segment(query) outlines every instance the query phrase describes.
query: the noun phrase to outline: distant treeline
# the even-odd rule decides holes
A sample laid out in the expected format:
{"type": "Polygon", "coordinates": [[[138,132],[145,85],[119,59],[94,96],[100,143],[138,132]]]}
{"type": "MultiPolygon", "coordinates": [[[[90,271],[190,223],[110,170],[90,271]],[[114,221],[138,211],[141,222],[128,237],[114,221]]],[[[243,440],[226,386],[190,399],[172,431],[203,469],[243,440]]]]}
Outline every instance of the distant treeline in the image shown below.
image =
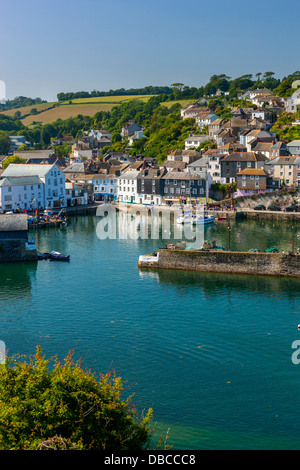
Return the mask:
{"type": "Polygon", "coordinates": [[[58,101],[64,101],[81,98],[103,97],[108,96],[117,96],[140,95],[151,95],[170,94],[174,91],[171,87],[165,86],[145,86],[147,87],[136,89],[127,89],[122,88],[115,90],[110,90],[106,92],[102,91],[93,90],[92,92],[81,91],[77,92],[58,93],[57,96],[58,101]]]}
{"type": "Polygon", "coordinates": [[[280,96],[289,96],[293,93],[292,85],[293,81],[300,78],[300,72],[296,71],[281,80],[276,78],[274,72],[267,72],[254,74],[247,74],[233,79],[225,74],[215,75],[211,76],[207,84],[199,87],[191,87],[187,86],[182,83],[175,83],[169,86],[148,86],[136,89],[132,88],[127,90],[123,88],[115,90],[110,90],[106,92],[94,90],[91,92],[82,91],[76,92],[58,93],[57,96],[58,101],[69,101],[74,99],[110,96],[143,95],[164,95],[163,101],[169,101],[181,99],[198,99],[204,97],[213,95],[219,90],[228,94],[229,99],[237,96],[237,94],[249,89],[262,88],[268,88],[280,96]]]}
{"type": "Polygon", "coordinates": [[[0,104],[0,112],[1,112],[12,109],[29,106],[42,103],[46,103],[47,101],[40,98],[36,98],[34,99],[22,96],[17,96],[19,97],[15,97],[13,100],[9,100],[4,104],[0,104]]]}

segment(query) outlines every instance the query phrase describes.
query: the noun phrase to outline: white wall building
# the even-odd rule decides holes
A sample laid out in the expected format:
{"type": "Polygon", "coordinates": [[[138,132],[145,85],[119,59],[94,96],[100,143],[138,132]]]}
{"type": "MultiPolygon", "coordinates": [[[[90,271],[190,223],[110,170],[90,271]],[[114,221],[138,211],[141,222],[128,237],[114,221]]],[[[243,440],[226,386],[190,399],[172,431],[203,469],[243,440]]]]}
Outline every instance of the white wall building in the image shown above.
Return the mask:
{"type": "Polygon", "coordinates": [[[286,112],[295,113],[297,112],[297,107],[300,106],[300,88],[293,93],[291,97],[286,98],[285,106],[285,110],[286,112]]]}
{"type": "Polygon", "coordinates": [[[2,177],[13,177],[36,176],[41,180],[44,185],[44,199],[41,206],[52,208],[65,207],[66,203],[65,198],[66,195],[65,190],[65,175],[56,164],[51,165],[35,164],[10,164],[2,174],[2,177]]]}
{"type": "Polygon", "coordinates": [[[118,198],[119,202],[136,203],[138,202],[137,193],[137,177],[140,171],[134,170],[129,170],[118,178],[118,198]]]}
{"type": "Polygon", "coordinates": [[[94,196],[95,200],[116,200],[118,192],[118,186],[117,184],[118,180],[116,176],[112,174],[105,175],[97,174],[92,178],[92,182],[94,186],[94,196]]]}
{"type": "Polygon", "coordinates": [[[24,176],[22,177],[2,177],[0,180],[0,206],[3,211],[16,211],[17,209],[24,210],[32,210],[36,208],[44,208],[44,184],[38,176],[24,176]]]}
{"type": "Polygon", "coordinates": [[[88,194],[86,189],[82,186],[78,185],[75,183],[69,181],[65,183],[66,191],[66,206],[84,205],[88,204],[88,194]]]}

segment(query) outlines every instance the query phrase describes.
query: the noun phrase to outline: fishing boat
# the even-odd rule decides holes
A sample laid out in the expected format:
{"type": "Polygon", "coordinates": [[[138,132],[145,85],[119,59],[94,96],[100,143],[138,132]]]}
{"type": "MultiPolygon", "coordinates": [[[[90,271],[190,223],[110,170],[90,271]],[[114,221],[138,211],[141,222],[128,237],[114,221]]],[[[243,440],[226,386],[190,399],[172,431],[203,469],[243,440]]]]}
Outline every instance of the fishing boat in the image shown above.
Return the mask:
{"type": "Polygon", "coordinates": [[[184,211],[181,215],[177,217],[177,223],[179,224],[190,223],[191,221],[192,215],[192,211],[190,210],[186,211],[184,211]]]}
{"type": "Polygon", "coordinates": [[[210,224],[215,222],[215,216],[213,215],[201,215],[199,216],[193,216],[191,222],[194,225],[199,225],[210,224]]]}
{"type": "Polygon", "coordinates": [[[54,260],[69,261],[70,259],[70,255],[64,255],[58,252],[54,251],[52,251],[49,255],[50,260],[54,260]]]}

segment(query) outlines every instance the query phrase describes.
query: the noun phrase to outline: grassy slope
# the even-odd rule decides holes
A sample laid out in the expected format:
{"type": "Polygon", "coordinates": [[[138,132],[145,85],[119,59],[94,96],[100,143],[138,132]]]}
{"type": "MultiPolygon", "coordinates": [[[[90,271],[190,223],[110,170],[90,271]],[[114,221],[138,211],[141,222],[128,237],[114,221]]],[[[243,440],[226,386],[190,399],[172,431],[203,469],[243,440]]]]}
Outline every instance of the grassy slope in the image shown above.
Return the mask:
{"type": "Polygon", "coordinates": [[[31,106],[4,111],[5,112],[1,113],[12,117],[17,110],[21,112],[21,120],[24,125],[29,126],[34,122],[43,124],[55,122],[59,118],[64,119],[71,117],[75,117],[79,114],[91,116],[100,111],[110,111],[114,106],[135,99],[146,101],[153,95],[129,95],[127,96],[110,96],[90,98],[74,99],[70,105],[69,101],[61,102],[43,103],[31,106]],[[32,108],[36,108],[39,114],[25,116],[29,114],[32,108]],[[58,105],[54,108],[51,108],[54,104],[58,105]]]}

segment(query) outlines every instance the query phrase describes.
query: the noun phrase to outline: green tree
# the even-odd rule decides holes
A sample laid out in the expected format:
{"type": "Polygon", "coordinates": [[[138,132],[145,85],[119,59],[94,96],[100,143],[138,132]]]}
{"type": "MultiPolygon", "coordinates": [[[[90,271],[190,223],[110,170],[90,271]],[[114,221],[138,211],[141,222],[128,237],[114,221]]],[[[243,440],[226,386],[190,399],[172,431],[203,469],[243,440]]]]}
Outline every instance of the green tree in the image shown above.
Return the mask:
{"type": "Polygon", "coordinates": [[[8,135],[3,132],[0,132],[0,155],[7,155],[9,151],[11,146],[11,142],[8,136],[8,135]]]}
{"type": "Polygon", "coordinates": [[[136,409],[132,404],[132,396],[123,401],[120,397],[125,390],[121,378],[112,373],[100,374],[98,379],[95,373],[82,368],[81,361],[73,361],[73,353],[69,353],[62,363],[55,357],[47,360],[43,354],[39,345],[35,355],[22,358],[15,356],[0,367],[0,450],[36,450],[43,447],[43,443],[60,439],[70,448],[81,450],[102,450],[119,451],[124,450],[133,451],[150,448],[151,436],[150,425],[153,411],[149,409],[145,416],[139,417],[136,409]]]}
{"type": "Polygon", "coordinates": [[[16,111],[14,114],[14,118],[16,119],[20,119],[21,117],[21,112],[20,111],[16,111]]]}
{"type": "Polygon", "coordinates": [[[44,144],[44,145],[49,146],[51,141],[51,137],[55,137],[56,135],[55,129],[54,129],[53,125],[47,124],[46,124],[42,127],[41,134],[41,139],[44,144]]]}
{"type": "Polygon", "coordinates": [[[26,159],[21,157],[17,155],[14,155],[9,157],[4,160],[2,166],[4,170],[9,166],[9,164],[13,163],[14,164],[24,164],[26,163],[26,159]]]}

